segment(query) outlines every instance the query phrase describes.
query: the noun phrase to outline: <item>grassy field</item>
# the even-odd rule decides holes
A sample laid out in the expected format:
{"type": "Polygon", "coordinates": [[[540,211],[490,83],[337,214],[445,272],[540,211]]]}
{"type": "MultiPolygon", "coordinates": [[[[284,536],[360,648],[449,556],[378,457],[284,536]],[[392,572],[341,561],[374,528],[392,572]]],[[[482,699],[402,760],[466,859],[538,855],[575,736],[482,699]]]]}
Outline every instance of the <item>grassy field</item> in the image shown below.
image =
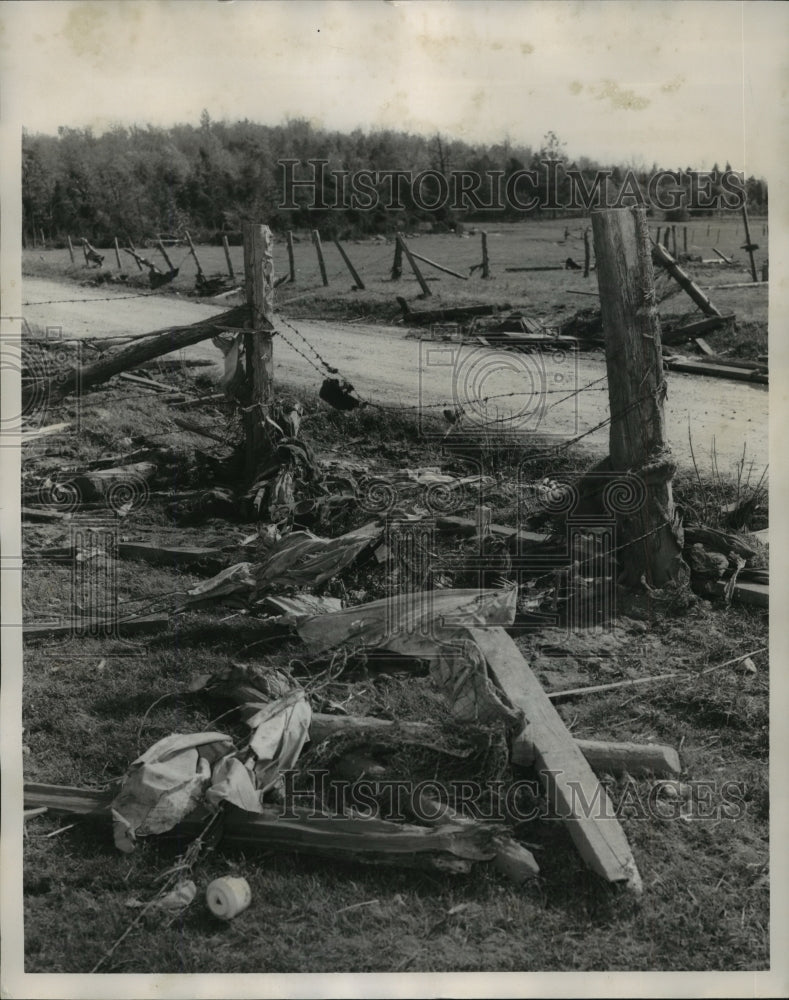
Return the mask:
{"type": "MultiPolygon", "coordinates": [[[[680,749],[684,781],[715,781],[717,803],[723,780],[739,783],[739,815],[660,820],[631,810],[622,821],[644,880],[643,901],[633,901],[587,872],[560,823],[540,819],[516,829],[542,866],[539,880],[517,889],[484,864],[465,877],[345,864],[267,851],[243,851],[220,845],[195,871],[199,898],[178,918],[149,914],[103,966],[103,972],[144,973],[622,970],[758,970],[769,966],[768,781],[768,669],[761,655],[756,675],[728,669],[706,676],[591,696],[560,705],[562,718],[578,738],[666,742],[680,749]],[[201,900],[209,880],[232,872],[246,877],[254,896],[249,910],[228,925],[213,920],[201,900]]],[[[206,694],[188,694],[190,680],[239,660],[283,669],[305,656],[299,644],[250,651],[259,634],[253,618],[221,604],[175,617],[167,632],[129,644],[77,638],[26,643],[24,670],[25,780],[102,788],[121,775],[140,752],[166,734],[214,728],[240,734],[240,725],[206,694]]],[[[57,821],[45,815],[28,821],[24,847],[26,972],[89,972],[139,912],[128,905],[155,895],[157,876],[175,863],[186,844],[152,839],[127,856],[115,850],[108,827],[57,821]]],[[[517,638],[546,689],[641,677],[675,669],[697,670],[766,644],[767,615],[757,609],[713,604],[687,593],[668,603],[619,591],[615,628],[606,640],[557,652],[562,633],[517,638]]],[[[221,445],[174,428],[166,402],[135,387],[110,384],[93,390],[84,401],[81,433],[25,445],[22,464],[30,484],[65,462],[78,465],[101,456],[148,445],[173,448],[171,486],[182,489],[205,483],[195,464],[195,448],[219,457],[221,445]]],[[[347,414],[327,410],[315,397],[305,399],[304,435],[323,458],[352,458],[383,474],[405,467],[446,464],[448,456],[421,438],[410,418],[382,419],[368,409],[347,414]]],[[[436,721],[446,709],[424,674],[390,665],[384,673],[353,665],[312,702],[320,711],[342,702],[349,712],[436,721]]],[[[155,498],[117,523],[121,538],[197,545],[236,544],[254,528],[241,514],[180,522],[162,498],[155,498]]],[[[68,541],[68,528],[25,523],[24,605],[27,621],[71,612],[70,566],[32,558],[35,549],[68,541]]],[[[202,578],[191,573],[120,560],[116,563],[119,599],[129,610],[167,601],[202,578]]],[[[386,593],[385,568],[369,563],[330,583],[327,592],[354,604],[386,593]]],[[[677,479],[676,501],[689,509],[731,498],[736,487],[706,477],[677,479]]],[[[588,461],[577,453],[533,464],[534,477],[581,471],[588,461]]],[[[514,476],[513,457],[492,452],[486,457],[504,485],[514,476]]],[[[473,259],[471,242],[437,238],[431,250],[444,262],[458,245],[473,259]]],[[[493,520],[513,522],[512,505],[493,499],[493,520]]],[[[624,778],[605,779],[614,802],[629,788],[624,778]]],[[[213,429],[224,427],[222,409],[198,414],[213,429]]],[[[73,402],[51,413],[52,422],[75,417],[73,402]]],[[[645,776],[634,783],[644,802],[654,781],[645,776]]],[[[193,389],[183,372],[156,375],[193,389]]],[[[364,512],[350,510],[347,527],[364,521],[364,512]]],[[[442,555],[455,550],[442,541],[442,555]]]]}
{"type": "MultiPolygon", "coordinates": [[[[276,295],[277,306],[285,315],[392,322],[402,316],[395,297],[401,294],[414,309],[450,304],[507,303],[554,325],[596,302],[597,283],[594,273],[584,280],[583,272],[565,270],[508,274],[505,267],[563,266],[568,256],[583,266],[583,220],[487,225],[491,278],[483,281],[478,270],[465,281],[420,265],[433,293],[430,299],[420,303],[418,286],[405,261],[401,280],[390,280],[395,243],[379,238],[347,242],[345,248],[366,286],[364,291],[352,291],[352,280],[335,246],[328,240],[323,244],[329,287],[323,287],[314,248],[308,232],[295,233],[294,254],[297,281],[280,286],[276,295]]],[[[677,225],[678,252],[683,249],[682,231],[687,228],[688,253],[715,260],[713,246],[737,262],[735,266],[689,264],[686,269],[705,287],[751,280],[747,254],[740,248],[744,240],[742,220],[733,214],[719,219],[697,220],[677,225]]],[[[767,289],[762,290],[724,289],[709,295],[722,313],[735,312],[738,328],[733,335],[720,334],[720,346],[747,355],[740,345],[753,345],[752,354],[766,352],[767,289]]],[[[467,229],[465,236],[414,234],[408,240],[416,252],[465,275],[481,261],[480,235],[467,229]]],[[[75,247],[76,264],[71,266],[67,250],[30,249],[23,253],[23,273],[65,277],[78,281],[95,280],[98,270],[83,266],[81,248],[75,247]]],[[[180,274],[162,294],[194,295],[195,263],[184,245],[166,251],[180,274]]],[[[658,292],[663,316],[694,315],[695,306],[666,275],[658,276],[658,292]]],[[[117,269],[114,250],[103,248],[105,273],[116,279],[123,272],[132,286],[147,287],[147,274],[141,274],[129,255],[121,254],[122,272],[117,269]]],[[[201,246],[196,249],[205,274],[227,274],[222,247],[201,246]]],[[[767,222],[753,219],[752,238],[761,245],[756,257],[758,271],[767,259],[767,222]]],[[[276,277],[289,273],[284,237],[275,237],[274,258],[276,277]]],[[[236,276],[243,273],[243,248],[229,248],[236,276]]],[[[157,250],[140,251],[164,270],[165,265],[157,250]]],[[[649,224],[654,238],[659,222],[649,224]]]]}

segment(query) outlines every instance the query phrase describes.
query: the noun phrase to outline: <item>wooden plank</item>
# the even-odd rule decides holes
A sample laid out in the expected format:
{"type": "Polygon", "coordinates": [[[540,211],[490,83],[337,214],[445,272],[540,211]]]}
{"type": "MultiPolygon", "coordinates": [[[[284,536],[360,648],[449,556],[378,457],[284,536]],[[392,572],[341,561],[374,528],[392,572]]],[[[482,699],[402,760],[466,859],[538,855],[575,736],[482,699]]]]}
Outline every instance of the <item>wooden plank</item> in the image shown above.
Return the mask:
{"type": "Polygon", "coordinates": [[[71,514],[66,512],[61,512],[45,507],[38,508],[27,506],[21,506],[21,516],[22,520],[42,522],[62,521],[71,519],[71,514]]]}
{"type": "Polygon", "coordinates": [[[434,261],[419,254],[412,250],[409,251],[412,257],[421,262],[433,267],[438,270],[465,281],[468,280],[468,276],[459,273],[449,268],[439,264],[434,261]]]}
{"type": "Polygon", "coordinates": [[[78,620],[63,623],[23,625],[23,640],[51,637],[80,637],[105,639],[112,638],[112,633],[124,637],[129,636],[151,634],[165,630],[169,625],[170,620],[168,614],[154,614],[118,621],[109,620],[105,621],[78,620]],[[100,632],[102,628],[107,628],[107,634],[100,632]]]}
{"type": "Polygon", "coordinates": [[[158,392],[163,393],[170,393],[183,391],[174,387],[168,386],[154,380],[142,376],[138,376],[128,372],[120,372],[118,376],[122,380],[153,389],[158,392]]]}
{"type": "Polygon", "coordinates": [[[507,303],[500,305],[487,305],[481,304],[469,306],[446,307],[438,309],[426,310],[411,310],[406,300],[402,296],[397,296],[397,301],[401,308],[405,320],[416,325],[425,325],[449,321],[460,321],[478,316],[485,316],[512,309],[511,305],[507,303]]]}
{"type": "Polygon", "coordinates": [[[709,333],[720,328],[736,317],[731,313],[725,315],[708,317],[671,329],[662,325],[661,332],[661,339],[663,344],[674,344],[689,340],[704,333],[709,333]]]}
{"type": "Polygon", "coordinates": [[[705,355],[710,356],[715,356],[715,352],[706,341],[701,337],[694,338],[694,342],[705,355]]]}
{"type": "Polygon", "coordinates": [[[607,881],[624,883],[635,892],[641,892],[641,879],[628,842],[614,812],[614,808],[551,702],[515,644],[502,627],[468,629],[471,637],[483,654],[494,677],[513,705],[522,710],[527,718],[525,737],[535,748],[537,768],[547,788],[549,803],[564,821],[576,847],[587,865],[607,881]]]}
{"type": "Polygon", "coordinates": [[[768,384],[769,376],[762,371],[730,365],[717,364],[706,361],[701,361],[672,359],[665,362],[670,371],[743,381],[764,384],[768,384]]]}
{"type": "MultiPolygon", "coordinates": [[[[351,818],[317,814],[310,808],[264,807],[262,814],[250,814],[231,806],[225,810],[222,840],[230,843],[314,854],[345,860],[395,864],[412,867],[438,867],[444,871],[469,872],[471,862],[493,860],[496,850],[493,829],[477,823],[448,823],[432,828],[377,819],[351,818]]],[[[53,815],[78,816],[109,823],[111,819],[110,804],[118,790],[94,790],[39,784],[24,784],[24,808],[46,807],[53,815]]],[[[201,832],[210,814],[199,807],[166,835],[180,838],[191,837],[201,832]]]]}
{"type": "MultiPolygon", "coordinates": [[[[597,774],[610,773],[615,775],[626,773],[633,775],[652,774],[659,776],[676,776],[681,770],[678,754],[674,748],[666,745],[577,739],[574,741],[597,774]]],[[[432,742],[434,738],[433,727],[428,723],[400,720],[394,721],[370,717],[332,715],[313,713],[310,725],[310,740],[317,744],[334,734],[369,734],[373,740],[376,732],[399,733],[405,741],[432,742]]],[[[518,737],[512,745],[512,762],[520,766],[529,766],[535,761],[535,752],[532,744],[518,737]]]]}
{"type": "MultiPolygon", "coordinates": [[[[769,585],[759,583],[742,581],[735,584],[732,599],[740,603],[769,609],[769,585]]],[[[726,581],[717,581],[714,586],[718,595],[722,596],[725,591],[726,581]]]]}
{"type": "Polygon", "coordinates": [[[23,443],[66,431],[72,426],[69,422],[50,425],[30,431],[23,431],[20,437],[21,443],[23,443]]]}
{"type": "Polygon", "coordinates": [[[768,281],[764,281],[760,282],[746,282],[734,283],[718,284],[706,286],[708,290],[723,289],[745,289],[762,288],[766,289],[770,286],[768,281]]]}
{"type": "MultiPolygon", "coordinates": [[[[517,541],[523,545],[530,547],[543,547],[550,539],[552,535],[529,531],[495,523],[491,523],[489,529],[492,534],[517,541]]],[[[448,515],[436,517],[436,526],[440,531],[455,532],[464,536],[471,536],[477,533],[477,520],[468,518],[448,515]]]]}

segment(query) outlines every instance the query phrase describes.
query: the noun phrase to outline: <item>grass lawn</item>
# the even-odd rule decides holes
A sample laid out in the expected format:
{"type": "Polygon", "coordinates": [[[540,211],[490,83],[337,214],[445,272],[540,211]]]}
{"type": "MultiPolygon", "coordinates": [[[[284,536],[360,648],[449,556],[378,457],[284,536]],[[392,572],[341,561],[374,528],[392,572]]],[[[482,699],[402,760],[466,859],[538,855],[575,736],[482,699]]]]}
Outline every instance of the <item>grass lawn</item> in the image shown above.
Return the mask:
{"type": "MultiPolygon", "coordinates": [[[[733,668],[696,678],[613,691],[560,703],[558,710],[576,738],[668,743],[678,748],[691,797],[687,817],[662,820],[642,812],[654,780],[604,777],[613,802],[623,804],[622,822],[645,884],[640,902],[605,884],[585,868],[560,822],[546,818],[523,823],[515,831],[541,864],[540,878],[518,889],[484,863],[465,876],[352,864],[266,850],[243,851],[221,844],[194,870],[199,898],[177,918],[146,916],[104,964],[104,972],[155,973],[629,970],[756,970],[769,968],[769,906],[768,667],[761,655],[755,675],[733,668]],[[229,872],[245,876],[252,889],[252,906],[230,924],[213,919],[202,902],[207,882],[229,872]],[[712,809],[700,808],[701,784],[712,782],[712,809]]],[[[82,638],[25,643],[23,708],[25,781],[102,788],[121,776],[135,756],[165,735],[214,728],[239,736],[244,727],[209,695],[188,692],[193,678],[239,661],[294,671],[308,685],[304,648],[296,642],[255,647],[261,628],[237,607],[218,605],[172,617],[167,632],[126,642],[82,638]]],[[[157,891],[157,877],[177,861],[186,843],[152,837],[129,856],[116,851],[109,827],[81,821],[71,824],[45,815],[27,821],[24,844],[25,966],[27,972],[88,972],[137,916],[129,902],[146,901],[157,891]]],[[[560,629],[518,634],[516,640],[547,690],[702,668],[767,644],[768,616],[759,609],[710,602],[687,593],[668,603],[620,591],[611,634],[571,642],[560,629]]],[[[204,485],[194,448],[219,458],[221,444],[174,429],[164,399],[112,383],[87,395],[80,434],[24,446],[23,467],[28,485],[62,465],[147,446],[174,448],[177,489],[204,485]]],[[[322,458],[351,458],[382,474],[407,467],[447,463],[440,447],[420,439],[410,418],[382,419],[368,409],[344,415],[302,395],[307,406],[302,432],[322,458]]],[[[442,702],[424,672],[391,663],[383,670],[359,662],[313,696],[314,709],[436,721],[442,702]]],[[[114,525],[121,539],[191,545],[238,544],[255,526],[240,511],[184,519],[164,497],[155,496],[114,525]]],[[[36,549],[68,541],[69,527],[24,522],[24,590],[25,619],[72,613],[71,566],[34,557],[36,549]]],[[[115,580],[120,601],[130,608],[170,605],[173,597],[204,578],[190,572],[117,559],[115,580]]],[[[371,562],[332,581],[325,591],[354,605],[386,593],[385,567],[371,562]]],[[[697,508],[710,490],[731,498],[735,485],[687,477],[676,480],[676,502],[697,508]]],[[[477,243],[439,237],[419,241],[426,254],[452,265],[451,245],[474,262],[477,243]]],[[[591,463],[584,452],[571,452],[550,463],[534,464],[534,477],[579,472],[591,463]]],[[[505,485],[515,467],[491,445],[490,468],[505,485]]],[[[493,497],[493,521],[513,522],[512,504],[493,497]]],[[[68,421],[75,404],[66,401],[50,418],[68,421]]],[[[547,241],[544,253],[562,259],[570,252],[547,241]]],[[[213,427],[222,426],[222,410],[200,414],[213,427]]],[[[370,518],[351,508],[347,528],[370,518]]],[[[441,541],[440,555],[456,553],[458,542],[441,541]]],[[[391,247],[375,247],[384,269],[391,247]]],[[[362,266],[362,244],[350,254],[362,266]]],[[[312,248],[298,244],[301,262],[312,248]]]]}

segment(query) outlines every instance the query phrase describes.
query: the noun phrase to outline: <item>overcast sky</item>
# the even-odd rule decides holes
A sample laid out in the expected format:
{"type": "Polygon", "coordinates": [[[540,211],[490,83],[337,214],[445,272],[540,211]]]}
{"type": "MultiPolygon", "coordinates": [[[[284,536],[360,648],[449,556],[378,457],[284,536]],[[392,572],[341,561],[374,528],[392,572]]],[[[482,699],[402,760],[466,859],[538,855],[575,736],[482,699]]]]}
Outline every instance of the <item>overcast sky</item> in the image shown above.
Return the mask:
{"type": "Polygon", "coordinates": [[[418,0],[403,2],[220,2],[216,0],[100,0],[96,2],[12,2],[1,7],[2,117],[36,131],[54,132],[60,125],[106,128],[110,123],[197,123],[204,107],[213,118],[247,119],[276,125],[287,117],[306,117],[319,126],[341,129],[387,127],[488,142],[504,138],[538,147],[546,130],[554,129],[566,143],[570,157],[586,155],[606,161],[706,168],[726,160],[749,173],[767,173],[787,130],[789,5],[782,3],[696,2],[469,2],[418,0]]]}

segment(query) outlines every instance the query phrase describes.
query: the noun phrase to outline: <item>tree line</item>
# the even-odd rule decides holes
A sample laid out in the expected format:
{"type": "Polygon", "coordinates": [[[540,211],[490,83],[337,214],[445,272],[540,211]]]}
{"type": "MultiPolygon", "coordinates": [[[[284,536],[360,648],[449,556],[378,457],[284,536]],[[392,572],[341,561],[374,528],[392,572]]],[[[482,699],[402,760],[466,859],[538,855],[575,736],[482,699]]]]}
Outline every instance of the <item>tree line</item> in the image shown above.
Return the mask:
{"type": "MultiPolygon", "coordinates": [[[[159,233],[181,237],[185,229],[200,243],[238,238],[244,220],[264,220],[275,230],[317,228],[339,238],[386,232],[424,222],[448,229],[464,219],[485,219],[485,210],[459,212],[447,204],[428,209],[405,187],[402,209],[393,212],[382,203],[371,209],[314,207],[308,191],[298,190],[288,205],[283,192],[283,161],[325,160],[325,191],[319,190],[318,205],[332,206],[341,201],[336,188],[345,172],[433,171],[444,176],[463,169],[488,177],[497,173],[506,181],[519,171],[534,169],[547,159],[574,169],[591,183],[602,165],[584,156],[568,165],[563,142],[552,132],[547,133],[539,149],[505,140],[494,144],[472,144],[435,135],[430,137],[392,130],[342,132],[319,129],[302,118],[271,127],[250,121],[213,121],[205,111],[198,125],[182,124],[166,127],[118,125],[97,136],[91,129],[61,127],[56,136],[24,132],[22,142],[23,235],[27,241],[61,244],[69,234],[106,246],[115,237],[136,243],[159,233]]],[[[527,210],[508,203],[494,217],[509,221],[543,215],[583,215],[583,211],[543,207],[551,204],[550,192],[540,190],[539,206],[527,210]]],[[[767,211],[767,188],[764,181],[750,176],[746,182],[749,210],[759,215],[767,211]]],[[[608,165],[610,184],[620,183],[628,168],[608,165]]],[[[657,164],[633,172],[641,184],[659,169],[657,164]]],[[[568,181],[561,170],[554,176],[558,186],[568,181]]]]}

